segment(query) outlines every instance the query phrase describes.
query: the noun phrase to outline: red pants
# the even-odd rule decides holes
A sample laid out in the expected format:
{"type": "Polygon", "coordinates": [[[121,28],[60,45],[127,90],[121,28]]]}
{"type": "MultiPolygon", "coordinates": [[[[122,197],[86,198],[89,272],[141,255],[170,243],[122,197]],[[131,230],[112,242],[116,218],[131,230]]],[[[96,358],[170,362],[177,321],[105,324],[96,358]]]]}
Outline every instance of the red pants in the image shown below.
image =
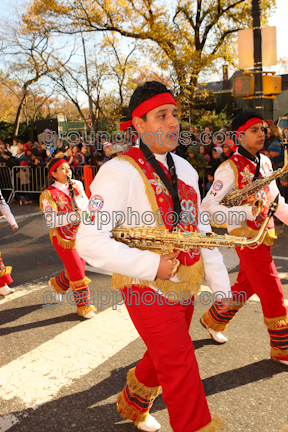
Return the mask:
{"type": "MultiPolygon", "coordinates": [[[[287,310],[284,301],[283,289],[273,260],[271,254],[271,247],[262,244],[255,249],[244,248],[243,250],[236,248],[240,261],[240,269],[238,274],[237,281],[232,288],[233,295],[233,299],[242,302],[245,295],[247,300],[255,293],[260,299],[261,304],[264,316],[264,320],[269,332],[271,344],[271,355],[274,357],[288,357],[288,323],[287,310]]],[[[219,331],[223,331],[242,305],[236,306],[234,304],[227,313],[219,314],[214,304],[202,317],[205,323],[210,327],[219,331]]]]}
{"type": "MultiPolygon", "coordinates": [[[[163,399],[167,406],[171,425],[174,432],[195,432],[212,422],[198,368],[193,345],[189,332],[194,306],[177,303],[173,305],[167,305],[163,297],[149,288],[140,288],[133,285],[132,290],[139,292],[140,296],[143,292],[153,291],[157,300],[151,305],[144,304],[141,298],[138,306],[133,300],[131,306],[127,302],[127,288],[123,290],[126,298],[125,303],[132,321],[147,347],[147,351],[135,368],[136,381],[145,387],[148,395],[148,388],[162,386],[163,399]]],[[[124,416],[128,411],[126,405],[131,404],[138,405],[135,409],[144,414],[145,410],[149,410],[156,395],[152,398],[146,397],[142,388],[140,396],[136,389],[137,383],[129,387],[127,380],[127,385],[118,397],[118,404],[122,400],[122,409],[117,410],[124,416]],[[141,412],[141,407],[145,408],[141,412]]],[[[129,419],[136,420],[136,417],[130,415],[129,419]]]]}
{"type": "Polygon", "coordinates": [[[63,263],[66,271],[55,277],[50,279],[53,288],[57,291],[65,291],[70,287],[73,289],[74,299],[77,305],[77,313],[82,316],[96,309],[91,303],[90,292],[88,286],[89,279],[85,277],[85,262],[79,255],[76,249],[66,249],[59,245],[55,235],[53,238],[53,244],[57,252],[59,257],[63,263]]]}
{"type": "Polygon", "coordinates": [[[12,269],[11,267],[6,267],[4,264],[0,253],[0,288],[13,282],[13,280],[10,275],[10,273],[12,269]]]}

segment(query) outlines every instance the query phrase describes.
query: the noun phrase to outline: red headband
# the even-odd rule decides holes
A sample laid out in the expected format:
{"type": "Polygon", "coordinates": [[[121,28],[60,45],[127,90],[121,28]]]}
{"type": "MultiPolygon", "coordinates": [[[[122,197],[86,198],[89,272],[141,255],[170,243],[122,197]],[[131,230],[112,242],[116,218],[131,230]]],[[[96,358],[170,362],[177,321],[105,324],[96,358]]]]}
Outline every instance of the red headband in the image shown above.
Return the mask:
{"type": "Polygon", "coordinates": [[[263,124],[263,120],[259,118],[256,117],[249,119],[244,125],[240,126],[237,130],[238,133],[243,132],[244,132],[251,127],[256,124],[259,123],[263,124]]]}
{"type": "Polygon", "coordinates": [[[64,163],[69,163],[64,159],[60,159],[52,165],[49,169],[49,177],[52,178],[52,174],[57,168],[59,166],[64,163]]]}
{"type": "MultiPolygon", "coordinates": [[[[132,115],[132,119],[137,116],[137,117],[141,117],[153,109],[157,108],[159,106],[166,104],[172,104],[176,106],[176,103],[173,97],[170,93],[166,92],[164,93],[158,94],[143,102],[133,110],[132,115]]],[[[132,120],[130,120],[122,123],[120,123],[120,130],[126,130],[127,128],[132,126],[132,120]]]]}

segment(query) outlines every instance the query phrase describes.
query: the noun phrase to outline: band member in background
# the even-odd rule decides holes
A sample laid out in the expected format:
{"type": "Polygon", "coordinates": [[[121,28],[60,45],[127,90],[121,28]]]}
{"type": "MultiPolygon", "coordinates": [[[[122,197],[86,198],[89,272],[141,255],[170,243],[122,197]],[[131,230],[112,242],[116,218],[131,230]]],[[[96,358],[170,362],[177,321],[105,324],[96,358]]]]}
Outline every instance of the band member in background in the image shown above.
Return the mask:
{"type": "MultiPolygon", "coordinates": [[[[256,179],[273,172],[270,159],[259,152],[264,146],[265,135],[262,118],[255,113],[247,112],[241,114],[235,118],[232,124],[232,129],[238,132],[240,145],[235,153],[216,170],[212,186],[202,203],[201,209],[210,213],[212,217],[217,212],[225,213],[226,217],[228,232],[233,235],[251,238],[257,234],[267,214],[270,203],[274,201],[279,193],[275,180],[258,192],[256,198],[250,197],[249,202],[257,201],[261,204],[260,213],[257,217],[257,205],[227,208],[219,203],[234,188],[241,189],[250,184],[256,179]],[[241,213],[246,215],[247,222],[242,222],[235,220],[235,215],[239,218],[241,213]],[[228,212],[234,212],[234,217],[230,220],[228,212]]],[[[240,268],[236,283],[232,288],[234,302],[229,311],[220,314],[214,305],[201,317],[201,323],[210,331],[223,332],[231,320],[243,305],[243,292],[245,295],[244,302],[256,293],[260,299],[264,317],[264,322],[267,327],[270,336],[271,354],[271,359],[275,362],[284,364],[288,366],[288,320],[287,311],[284,301],[283,289],[274,263],[271,254],[271,247],[275,238],[274,223],[272,220],[263,243],[255,249],[244,248],[243,250],[236,248],[240,261],[240,268]]],[[[279,206],[275,214],[276,217],[286,224],[288,223],[288,205],[280,194],[279,206]]],[[[226,337],[223,342],[227,341],[226,337]]]]}
{"type": "Polygon", "coordinates": [[[43,192],[40,197],[40,207],[44,212],[46,223],[50,228],[50,237],[55,249],[64,265],[65,270],[57,276],[50,279],[49,284],[55,292],[55,299],[58,299],[58,292],[65,293],[70,286],[73,290],[75,302],[77,306],[77,314],[85,318],[91,318],[95,316],[94,312],[95,308],[91,303],[90,293],[88,285],[90,281],[85,275],[85,261],[78,254],[75,248],[75,239],[81,219],[81,212],[86,206],[88,199],[84,191],[82,183],[73,179],[73,186],[76,202],[79,212],[73,214],[73,208],[70,194],[67,182],[67,175],[71,176],[71,171],[67,162],[63,159],[53,159],[49,166],[49,173],[50,179],[54,179],[54,183],[43,192]]]}
{"type": "MultiPolygon", "coordinates": [[[[1,257],[1,252],[0,255],[0,295],[5,296],[14,292],[15,290],[7,286],[14,281],[13,280],[10,275],[11,271],[12,271],[12,267],[5,267],[5,266],[1,257]]],[[[14,232],[19,228],[14,217],[9,207],[4,198],[0,188],[0,212],[11,226],[14,232]]]]}
{"type": "MultiPolygon", "coordinates": [[[[197,431],[210,432],[222,430],[222,421],[216,416],[211,419],[189,331],[194,306],[193,297],[199,290],[205,271],[205,279],[213,292],[220,291],[227,297],[230,290],[229,278],[220,253],[217,249],[193,249],[189,253],[177,252],[161,255],[148,250],[132,248],[111,238],[111,231],[118,221],[111,218],[115,212],[122,217],[133,211],[131,221],[126,220],[126,226],[151,226],[172,229],[182,211],[185,215],[178,225],[179,230],[211,232],[210,226],[201,223],[198,175],[194,168],[185,159],[170,153],[178,144],[179,126],[176,103],[171,93],[162,83],[152,81],[137,87],[132,96],[129,107],[133,120],[121,125],[121,130],[132,125],[141,137],[139,146],[131,147],[129,151],[105,163],[91,184],[91,196],[87,209],[90,219],[95,214],[96,220],[104,220],[103,216],[111,216],[102,226],[97,223],[81,224],[76,237],[76,246],[80,256],[92,265],[114,272],[112,279],[112,288],[121,290],[127,309],[134,324],[147,347],[147,351],[136,367],[129,371],[126,385],[117,398],[117,410],[125,418],[133,421],[138,429],[149,432],[157,431],[161,425],[148,413],[162,386],[163,399],[167,406],[173,432],[197,431]],[[148,306],[143,293],[151,299],[148,306]],[[186,296],[186,301],[181,300],[182,295],[186,296]]],[[[230,307],[226,301],[218,310],[224,311],[230,307]]]]}

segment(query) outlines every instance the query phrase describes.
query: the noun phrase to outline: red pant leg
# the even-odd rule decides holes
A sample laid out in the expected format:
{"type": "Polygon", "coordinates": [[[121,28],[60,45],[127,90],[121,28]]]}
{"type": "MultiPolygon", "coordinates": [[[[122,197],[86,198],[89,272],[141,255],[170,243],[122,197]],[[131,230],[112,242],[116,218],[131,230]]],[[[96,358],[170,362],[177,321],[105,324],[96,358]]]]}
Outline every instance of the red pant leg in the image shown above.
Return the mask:
{"type": "MultiPolygon", "coordinates": [[[[144,304],[141,300],[139,305],[128,304],[126,297],[126,305],[131,318],[136,328],[148,349],[144,361],[137,376],[142,378],[142,383],[148,387],[152,384],[152,361],[154,366],[158,380],[157,382],[162,386],[163,398],[169,412],[170,422],[174,432],[192,432],[197,431],[211,422],[211,418],[199,373],[198,367],[191,338],[188,331],[193,309],[192,305],[182,305],[178,303],[174,305],[167,305],[163,297],[155,292],[156,301],[150,305],[144,304]],[[144,367],[146,362],[149,366],[147,369],[146,380],[144,367]]],[[[140,296],[145,290],[149,292],[150,288],[138,288],[134,286],[133,290],[139,290],[140,296]]],[[[127,288],[124,292],[127,298],[127,288]]]]}
{"type": "Polygon", "coordinates": [[[10,274],[12,270],[12,267],[8,266],[8,267],[5,266],[1,257],[1,252],[0,254],[0,288],[6,285],[4,284],[7,284],[8,285],[14,281],[10,275],[10,274]]]}
{"type": "MultiPolygon", "coordinates": [[[[135,374],[139,382],[144,383],[148,387],[155,387],[160,386],[158,379],[157,373],[154,366],[153,361],[149,352],[147,349],[143,357],[137,365],[135,369],[135,374]]],[[[188,332],[190,327],[190,326],[194,309],[193,303],[191,301],[191,305],[187,308],[185,317],[186,319],[188,332]]],[[[194,296],[192,300],[193,302],[194,296]]],[[[127,296],[127,289],[126,294],[127,296]]]]}
{"type": "Polygon", "coordinates": [[[78,315],[84,315],[90,312],[96,308],[91,303],[90,292],[88,286],[89,279],[85,277],[85,262],[79,255],[76,249],[66,249],[59,245],[56,237],[54,235],[53,240],[53,244],[69,276],[70,284],[71,288],[73,289],[74,299],[77,305],[77,311],[78,315]]]}
{"type": "Polygon", "coordinates": [[[248,278],[250,283],[253,287],[253,291],[257,294],[260,299],[264,315],[267,318],[273,318],[287,315],[287,310],[285,306],[283,290],[274,262],[271,255],[271,247],[262,244],[253,250],[246,248],[237,251],[240,261],[241,266],[244,270],[248,278]]]}
{"type": "Polygon", "coordinates": [[[218,332],[221,331],[221,332],[225,330],[229,323],[234,317],[239,310],[243,307],[243,305],[254,293],[253,289],[247,276],[245,270],[242,268],[240,260],[240,269],[238,274],[236,283],[231,287],[233,298],[233,303],[228,311],[221,314],[214,303],[209,310],[203,314],[202,319],[206,326],[218,332]]]}

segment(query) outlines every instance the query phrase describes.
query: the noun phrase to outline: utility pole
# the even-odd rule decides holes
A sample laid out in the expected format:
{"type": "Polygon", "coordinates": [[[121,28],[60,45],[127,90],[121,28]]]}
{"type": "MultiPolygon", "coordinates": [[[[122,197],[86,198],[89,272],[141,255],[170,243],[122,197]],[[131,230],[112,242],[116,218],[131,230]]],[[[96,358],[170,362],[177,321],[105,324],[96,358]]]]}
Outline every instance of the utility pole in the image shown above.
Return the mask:
{"type": "Polygon", "coordinates": [[[261,24],[261,0],[252,0],[252,12],[253,24],[254,46],[254,65],[255,87],[255,101],[256,105],[255,110],[258,115],[264,116],[264,99],[263,95],[262,60],[262,47],[261,24]]]}
{"type": "Polygon", "coordinates": [[[90,94],[90,90],[88,73],[88,69],[87,62],[85,45],[85,41],[82,33],[81,33],[83,49],[84,56],[85,70],[86,76],[87,90],[89,105],[89,112],[91,117],[92,125],[92,130],[94,130],[95,118],[92,106],[92,98],[90,94]]]}

